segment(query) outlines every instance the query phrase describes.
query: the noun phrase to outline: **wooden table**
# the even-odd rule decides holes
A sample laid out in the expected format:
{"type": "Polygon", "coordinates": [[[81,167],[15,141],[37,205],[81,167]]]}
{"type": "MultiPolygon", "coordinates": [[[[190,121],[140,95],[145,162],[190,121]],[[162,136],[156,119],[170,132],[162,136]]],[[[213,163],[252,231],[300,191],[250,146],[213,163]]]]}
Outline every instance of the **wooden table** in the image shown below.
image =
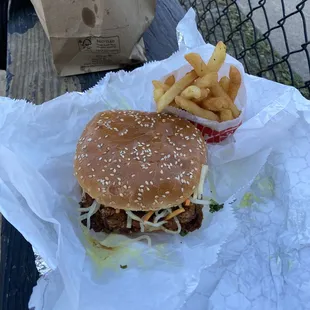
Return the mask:
{"type": "MultiPolygon", "coordinates": [[[[25,5],[25,0],[17,2],[13,0],[8,25],[7,77],[7,96],[14,98],[24,98],[34,103],[39,104],[69,91],[83,91],[94,85],[98,80],[104,76],[104,72],[61,78],[56,76],[52,63],[49,42],[31,5],[25,5]]],[[[28,309],[28,302],[33,288],[36,284],[38,273],[35,266],[34,256],[31,245],[26,241],[18,231],[3,218],[1,230],[0,291],[0,310],[23,310],[28,309]]],[[[175,30],[177,24],[184,15],[184,10],[177,0],[157,0],[157,7],[155,20],[144,35],[148,59],[153,60],[165,59],[177,50],[177,44],[175,30]]]]}

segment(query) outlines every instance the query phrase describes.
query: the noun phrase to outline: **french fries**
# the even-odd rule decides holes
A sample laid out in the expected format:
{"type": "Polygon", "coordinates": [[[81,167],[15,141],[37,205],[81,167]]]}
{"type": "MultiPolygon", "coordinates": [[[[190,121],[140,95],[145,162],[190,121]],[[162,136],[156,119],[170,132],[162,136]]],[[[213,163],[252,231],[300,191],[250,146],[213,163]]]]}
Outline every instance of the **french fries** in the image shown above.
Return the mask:
{"type": "Polygon", "coordinates": [[[227,76],[223,76],[220,80],[219,83],[220,85],[227,94],[229,88],[230,80],[227,76]]]}
{"type": "Polygon", "coordinates": [[[157,110],[158,112],[162,112],[175,98],[177,96],[198,77],[194,70],[187,74],[168,89],[164,95],[160,98],[157,104],[157,110]]]}
{"type": "Polygon", "coordinates": [[[198,105],[191,101],[180,96],[176,96],[175,101],[178,106],[183,109],[187,111],[192,114],[202,118],[204,118],[215,121],[219,121],[219,117],[214,113],[212,112],[199,107],[198,105]]]}
{"type": "Polygon", "coordinates": [[[226,98],[231,101],[230,97],[227,94],[217,81],[211,86],[211,90],[214,97],[222,97],[226,98]]]}
{"type": "Polygon", "coordinates": [[[234,103],[233,102],[231,106],[230,107],[230,111],[231,109],[234,118],[235,118],[239,117],[240,113],[239,109],[238,109],[234,103]]]}
{"type": "Polygon", "coordinates": [[[212,98],[204,100],[200,106],[210,111],[218,112],[224,109],[229,109],[230,105],[230,103],[226,98],[222,97],[216,97],[212,98]]]}
{"type": "Polygon", "coordinates": [[[198,99],[202,97],[202,90],[198,87],[194,85],[191,85],[184,89],[181,94],[182,97],[188,99],[198,99]]]}
{"type": "Polygon", "coordinates": [[[194,85],[199,87],[202,88],[211,88],[218,80],[218,76],[217,72],[210,72],[212,73],[208,73],[202,77],[198,78],[195,82],[194,85]]]}
{"type": "Polygon", "coordinates": [[[165,92],[164,89],[160,88],[155,88],[153,92],[154,101],[157,103],[161,97],[162,97],[165,92]]]}
{"type": "Polygon", "coordinates": [[[164,89],[162,90],[167,91],[170,87],[170,86],[166,84],[156,80],[153,80],[152,82],[155,89],[164,89]]]}
{"type": "Polygon", "coordinates": [[[219,41],[215,47],[215,48],[207,64],[207,72],[218,72],[225,60],[226,56],[226,45],[221,41],[219,41]]]}
{"type": "Polygon", "coordinates": [[[165,84],[171,87],[175,82],[175,76],[174,75],[170,75],[165,81],[165,84]]]}
{"type": "Polygon", "coordinates": [[[230,67],[229,76],[224,76],[219,80],[219,71],[225,61],[226,55],[226,45],[222,42],[218,42],[207,64],[198,53],[190,53],[184,56],[188,63],[192,66],[193,70],[187,73],[177,81],[173,74],[169,75],[163,82],[155,80],[152,81],[154,88],[153,94],[157,107],[157,112],[162,112],[166,107],[171,106],[177,108],[183,109],[196,116],[218,122],[225,122],[236,118],[241,114],[235,103],[235,101],[241,85],[241,75],[238,69],[232,65],[230,67]]]}
{"type": "Polygon", "coordinates": [[[237,118],[240,114],[240,112],[234,103],[228,95],[219,84],[220,83],[215,83],[212,87],[211,89],[212,93],[215,97],[222,97],[224,98],[230,103],[229,108],[232,112],[234,118],[237,118]]]}
{"type": "Polygon", "coordinates": [[[198,104],[199,104],[205,99],[209,96],[210,92],[210,89],[206,88],[202,88],[200,89],[201,91],[201,95],[200,97],[196,99],[192,99],[192,101],[198,104]]]}
{"type": "Polygon", "coordinates": [[[232,111],[228,109],[224,109],[219,112],[220,118],[222,122],[232,120],[234,119],[232,111]]]}
{"type": "Polygon", "coordinates": [[[191,66],[192,66],[199,77],[202,77],[208,73],[207,66],[199,54],[195,53],[190,53],[186,55],[185,54],[185,58],[191,66]]]}
{"type": "Polygon", "coordinates": [[[234,102],[240,87],[241,83],[241,75],[239,71],[235,66],[231,65],[230,67],[229,76],[230,79],[229,88],[227,92],[228,95],[231,99],[234,102]]]}

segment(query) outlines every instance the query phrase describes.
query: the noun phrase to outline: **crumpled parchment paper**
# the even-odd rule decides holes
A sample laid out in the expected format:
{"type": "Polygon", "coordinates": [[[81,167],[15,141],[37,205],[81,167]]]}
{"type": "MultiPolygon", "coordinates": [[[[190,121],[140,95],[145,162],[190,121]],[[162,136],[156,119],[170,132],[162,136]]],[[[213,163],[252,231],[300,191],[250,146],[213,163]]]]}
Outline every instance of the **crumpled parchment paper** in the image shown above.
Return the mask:
{"type": "MultiPolygon", "coordinates": [[[[310,104],[294,88],[246,75],[247,107],[243,123],[234,135],[220,144],[209,146],[208,158],[210,171],[205,190],[219,202],[225,202],[224,209],[213,216],[207,215],[203,228],[185,237],[152,234],[153,247],[149,249],[143,242],[129,244],[112,254],[92,246],[83,233],[78,221],[77,205],[81,194],[73,175],[72,162],[76,143],[86,123],[99,111],[106,109],[137,109],[153,112],[151,79],[158,79],[185,64],[184,53],[192,51],[211,56],[213,46],[204,43],[195,25],[194,13],[191,9],[177,27],[180,51],[166,60],[148,64],[131,72],[112,73],[86,93],[68,93],[40,106],[35,106],[21,100],[15,101],[0,97],[0,132],[0,211],[33,245],[52,270],[40,279],[29,304],[37,310],[93,309],[279,309],[306,308],[309,297],[309,227],[310,142],[309,137],[310,104]]],[[[124,242],[119,236],[111,235],[110,242],[124,242]]],[[[226,62],[241,65],[228,55],[226,62]]]]}

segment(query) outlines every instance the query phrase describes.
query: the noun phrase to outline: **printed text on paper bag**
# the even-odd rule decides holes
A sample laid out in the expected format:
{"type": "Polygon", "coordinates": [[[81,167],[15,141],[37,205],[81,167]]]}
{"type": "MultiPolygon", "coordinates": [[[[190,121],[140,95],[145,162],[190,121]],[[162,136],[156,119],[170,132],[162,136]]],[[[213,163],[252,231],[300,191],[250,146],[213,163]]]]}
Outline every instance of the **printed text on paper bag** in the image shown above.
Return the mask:
{"type": "Polygon", "coordinates": [[[82,38],[78,39],[78,43],[80,51],[83,52],[88,52],[104,54],[119,54],[120,52],[120,41],[118,36],[113,36],[111,37],[90,37],[82,38]]]}

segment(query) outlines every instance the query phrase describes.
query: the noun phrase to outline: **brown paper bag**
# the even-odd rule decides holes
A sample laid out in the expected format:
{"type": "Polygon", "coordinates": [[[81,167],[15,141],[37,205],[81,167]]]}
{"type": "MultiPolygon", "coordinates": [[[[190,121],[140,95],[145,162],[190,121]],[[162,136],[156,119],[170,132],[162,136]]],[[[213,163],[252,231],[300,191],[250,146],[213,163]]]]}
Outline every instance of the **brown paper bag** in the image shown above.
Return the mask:
{"type": "Polygon", "coordinates": [[[42,25],[50,41],[51,45],[54,63],[58,74],[64,76],[92,72],[115,69],[145,61],[145,51],[142,36],[144,32],[153,20],[155,12],[156,0],[44,0],[31,0],[42,25]]]}

